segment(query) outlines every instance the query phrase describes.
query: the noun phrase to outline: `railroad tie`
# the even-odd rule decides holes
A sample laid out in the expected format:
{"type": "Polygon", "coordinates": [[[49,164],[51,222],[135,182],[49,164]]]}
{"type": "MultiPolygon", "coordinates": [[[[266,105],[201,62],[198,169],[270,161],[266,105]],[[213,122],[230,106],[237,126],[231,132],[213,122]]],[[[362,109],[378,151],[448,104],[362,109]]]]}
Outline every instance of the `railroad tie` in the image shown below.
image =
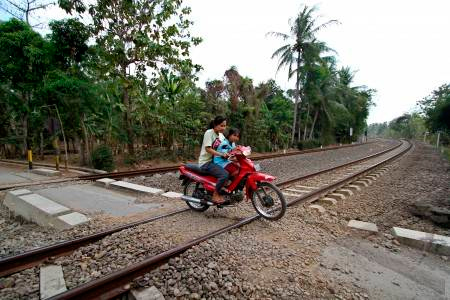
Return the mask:
{"type": "Polygon", "coordinates": [[[358,185],[352,184],[349,185],[345,187],[349,189],[351,189],[357,191],[361,191],[361,189],[358,185]]]}
{"type": "Polygon", "coordinates": [[[295,185],[296,188],[311,190],[314,190],[319,189],[317,187],[313,186],[295,185]]]}
{"type": "Polygon", "coordinates": [[[337,200],[333,198],[327,197],[323,197],[318,200],[319,203],[327,204],[328,205],[335,205],[337,204],[337,200]]]}
{"type": "Polygon", "coordinates": [[[285,196],[292,197],[299,197],[303,196],[301,194],[297,194],[289,193],[283,191],[283,195],[285,196]]]}
{"type": "Polygon", "coordinates": [[[336,192],[343,194],[346,194],[347,197],[353,196],[353,192],[349,189],[348,189],[342,188],[344,189],[340,189],[336,192]]]}
{"type": "Polygon", "coordinates": [[[332,193],[327,195],[327,197],[332,198],[336,200],[344,200],[346,199],[345,195],[342,194],[338,192],[334,192],[332,193]]]}
{"type": "Polygon", "coordinates": [[[301,194],[308,193],[311,191],[307,190],[300,190],[291,188],[287,188],[284,190],[288,191],[301,194]]]}
{"type": "Polygon", "coordinates": [[[309,205],[309,207],[308,208],[321,214],[325,213],[326,210],[322,206],[314,204],[313,205],[309,205]]]}
{"type": "Polygon", "coordinates": [[[353,182],[357,185],[361,185],[365,187],[368,187],[372,182],[370,180],[366,179],[361,179],[359,180],[355,182],[353,182]]]}

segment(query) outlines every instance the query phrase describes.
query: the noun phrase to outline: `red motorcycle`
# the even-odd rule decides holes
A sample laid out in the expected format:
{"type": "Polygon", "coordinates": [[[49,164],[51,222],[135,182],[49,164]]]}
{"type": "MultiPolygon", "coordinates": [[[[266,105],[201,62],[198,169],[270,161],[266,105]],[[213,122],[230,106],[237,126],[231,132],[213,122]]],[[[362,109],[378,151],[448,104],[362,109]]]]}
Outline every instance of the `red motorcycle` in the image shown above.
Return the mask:
{"type": "Polygon", "coordinates": [[[244,189],[247,200],[251,199],[253,205],[258,214],[267,219],[272,220],[278,220],[284,215],[287,207],[285,199],[281,191],[271,182],[276,179],[274,176],[268,175],[257,171],[253,162],[247,158],[251,153],[251,147],[238,146],[228,153],[231,159],[235,161],[239,164],[239,173],[231,179],[231,183],[222,189],[224,197],[224,203],[218,204],[211,201],[217,180],[218,179],[203,172],[197,164],[188,164],[180,166],[180,178],[184,187],[184,195],[180,198],[185,201],[192,210],[201,212],[205,211],[211,206],[223,207],[233,205],[240,202],[244,199],[244,189]]]}

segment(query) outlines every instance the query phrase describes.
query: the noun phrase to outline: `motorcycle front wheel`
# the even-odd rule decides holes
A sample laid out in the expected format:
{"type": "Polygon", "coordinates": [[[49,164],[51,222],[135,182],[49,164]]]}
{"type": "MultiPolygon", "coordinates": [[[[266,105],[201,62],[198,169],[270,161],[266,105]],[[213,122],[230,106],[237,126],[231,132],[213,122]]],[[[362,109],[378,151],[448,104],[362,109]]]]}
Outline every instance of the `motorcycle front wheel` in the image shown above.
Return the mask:
{"type": "Polygon", "coordinates": [[[263,182],[258,185],[257,189],[253,192],[252,203],[255,209],[259,215],[266,219],[271,220],[277,220],[284,216],[286,209],[287,205],[284,197],[281,191],[274,185],[268,182],[263,182]]]}
{"type": "MultiPolygon", "coordinates": [[[[184,188],[184,195],[190,196],[198,199],[202,199],[205,192],[205,191],[200,183],[192,182],[194,181],[191,181],[187,182],[184,188]]],[[[186,200],[186,204],[193,210],[198,212],[202,212],[206,211],[209,207],[207,204],[195,203],[187,201],[186,200]]]]}

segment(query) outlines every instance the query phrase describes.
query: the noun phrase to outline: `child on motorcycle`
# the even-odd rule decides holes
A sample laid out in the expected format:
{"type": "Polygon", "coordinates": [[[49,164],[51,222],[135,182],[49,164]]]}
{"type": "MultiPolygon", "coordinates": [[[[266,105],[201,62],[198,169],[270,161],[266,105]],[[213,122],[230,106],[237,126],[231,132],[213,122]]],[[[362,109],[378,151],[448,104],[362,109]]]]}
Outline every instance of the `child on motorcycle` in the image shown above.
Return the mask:
{"type": "MultiPolygon", "coordinates": [[[[216,151],[222,153],[227,153],[236,147],[235,143],[239,141],[240,137],[240,133],[239,129],[235,128],[230,128],[228,133],[224,140],[221,142],[216,151]]],[[[237,175],[239,170],[239,166],[226,158],[222,156],[214,156],[213,162],[218,165],[225,169],[228,173],[231,178],[237,175]]]]}

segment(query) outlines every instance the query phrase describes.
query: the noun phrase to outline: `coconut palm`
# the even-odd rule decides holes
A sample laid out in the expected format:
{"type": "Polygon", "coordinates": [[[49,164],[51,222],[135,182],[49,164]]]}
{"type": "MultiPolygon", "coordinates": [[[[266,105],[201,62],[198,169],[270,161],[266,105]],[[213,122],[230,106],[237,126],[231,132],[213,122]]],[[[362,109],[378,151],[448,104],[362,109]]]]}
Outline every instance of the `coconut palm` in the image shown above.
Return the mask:
{"type": "MultiPolygon", "coordinates": [[[[318,44],[315,36],[317,32],[331,24],[337,23],[337,20],[331,20],[317,26],[317,19],[313,15],[317,7],[312,7],[304,6],[304,7],[294,20],[289,20],[290,28],[290,33],[288,34],[277,32],[270,32],[269,34],[282,39],[288,43],[279,48],[273,53],[272,58],[279,57],[277,72],[282,68],[288,67],[288,78],[290,79],[295,76],[295,95],[294,115],[291,142],[293,145],[295,136],[298,112],[301,107],[301,94],[302,82],[305,78],[305,74],[302,74],[302,66],[304,66],[305,60],[305,55],[314,43],[318,44]]],[[[298,118],[298,129],[300,132],[300,118],[298,118]]]]}

